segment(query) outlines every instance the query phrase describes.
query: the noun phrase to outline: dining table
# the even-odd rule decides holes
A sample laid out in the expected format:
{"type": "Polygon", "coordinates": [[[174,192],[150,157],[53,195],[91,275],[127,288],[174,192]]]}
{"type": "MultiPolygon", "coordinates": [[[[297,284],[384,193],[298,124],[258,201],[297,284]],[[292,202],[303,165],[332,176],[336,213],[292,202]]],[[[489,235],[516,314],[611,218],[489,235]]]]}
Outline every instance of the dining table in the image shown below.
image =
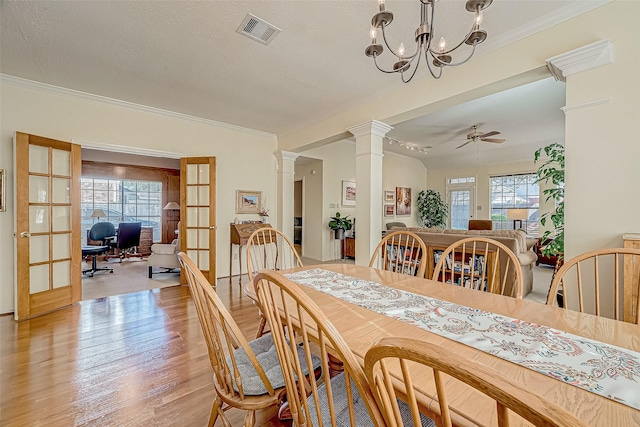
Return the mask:
{"type": "MultiPolygon", "coordinates": [[[[545,305],[535,302],[475,290],[431,280],[353,264],[337,263],[308,266],[281,271],[283,275],[299,285],[325,313],[363,365],[366,351],[382,337],[407,337],[431,343],[487,366],[514,380],[528,390],[552,401],[590,426],[640,426],[640,411],[637,404],[625,401],[628,396],[640,396],[640,327],[633,324],[545,305]],[[609,366],[596,366],[605,376],[626,377],[624,384],[613,383],[619,389],[610,394],[605,387],[598,395],[599,384],[589,384],[575,372],[575,379],[560,369],[549,371],[558,375],[543,374],[524,363],[498,357],[498,351],[483,348],[483,340],[503,347],[507,354],[525,351],[509,343],[510,335],[518,328],[542,328],[559,341],[549,347],[571,341],[564,334],[597,349],[615,349],[628,357],[623,364],[617,352],[602,358],[609,366]],[[399,296],[420,306],[425,298],[437,308],[426,314],[400,308],[391,314],[383,314],[376,310],[377,300],[399,296]],[[494,330],[493,335],[482,332],[474,344],[468,338],[475,332],[463,329],[489,317],[507,321],[511,331],[494,330]],[[374,301],[363,301],[357,290],[347,290],[344,285],[349,281],[376,287],[374,301]],[[444,330],[444,335],[431,326],[433,322],[448,316],[452,325],[460,324],[460,330],[444,330]],[[458,320],[451,318],[455,311],[461,316],[458,320]]],[[[459,425],[496,425],[496,405],[486,396],[450,376],[446,378],[447,392],[454,422],[459,425]]],[[[427,399],[426,412],[439,413],[435,385],[431,371],[422,369],[412,376],[416,390],[427,399]]],[[[554,356],[563,363],[562,352],[536,349],[543,359],[554,356]]],[[[531,425],[517,417],[511,425],[531,425]]],[[[536,337],[522,340],[538,345],[536,337]]]]}

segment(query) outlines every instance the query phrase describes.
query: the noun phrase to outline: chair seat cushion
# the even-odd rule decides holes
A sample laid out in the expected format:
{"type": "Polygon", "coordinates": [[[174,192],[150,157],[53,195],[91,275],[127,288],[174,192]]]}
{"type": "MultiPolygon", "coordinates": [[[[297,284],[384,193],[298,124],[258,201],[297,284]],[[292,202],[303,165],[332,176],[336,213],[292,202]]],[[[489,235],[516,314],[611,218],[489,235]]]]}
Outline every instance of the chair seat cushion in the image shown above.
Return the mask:
{"type": "MultiPolygon", "coordinates": [[[[347,402],[346,386],[344,372],[330,379],[336,416],[336,426],[343,427],[351,427],[349,410],[347,402]]],[[[319,401],[323,420],[322,424],[318,423],[313,395],[308,398],[308,403],[313,421],[311,424],[315,426],[332,426],[331,420],[329,415],[328,402],[325,390],[326,383],[319,386],[319,401]]],[[[374,425],[365,404],[362,399],[356,387],[351,383],[356,427],[366,427],[374,425]]],[[[409,406],[404,402],[398,399],[398,404],[404,425],[407,426],[413,425],[409,406]]],[[[420,413],[421,422],[421,426],[426,427],[435,427],[435,422],[431,419],[420,413]]]]}
{"type": "MultiPolygon", "coordinates": [[[[273,342],[272,335],[269,333],[248,343],[264,370],[266,375],[274,389],[284,387],[285,383],[275,346],[273,342]]],[[[242,382],[244,394],[253,396],[266,394],[267,390],[262,381],[258,373],[250,362],[249,358],[243,348],[240,347],[234,351],[234,354],[242,382]]],[[[314,369],[320,366],[321,362],[319,358],[314,356],[312,359],[314,369]]],[[[304,361],[304,351],[298,347],[298,356],[301,361],[304,361]]],[[[232,372],[232,366],[230,357],[227,357],[227,364],[232,372]]],[[[307,376],[308,372],[306,364],[303,362],[303,371],[307,376]]],[[[234,380],[234,389],[238,392],[237,386],[234,380]]]]}

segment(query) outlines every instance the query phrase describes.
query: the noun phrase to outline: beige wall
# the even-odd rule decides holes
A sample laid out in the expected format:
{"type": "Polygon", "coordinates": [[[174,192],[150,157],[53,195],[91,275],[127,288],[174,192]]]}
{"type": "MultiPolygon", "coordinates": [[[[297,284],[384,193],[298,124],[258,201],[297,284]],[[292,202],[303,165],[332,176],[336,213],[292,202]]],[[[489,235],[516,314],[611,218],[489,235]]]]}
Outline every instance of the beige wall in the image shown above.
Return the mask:
{"type": "MultiPolygon", "coordinates": [[[[322,208],[321,235],[322,261],[330,260],[340,256],[338,243],[334,241],[333,234],[327,225],[331,217],[338,211],[342,216],[349,215],[352,219],[355,214],[355,207],[341,205],[342,180],[355,180],[355,143],[345,140],[302,152],[302,156],[322,159],[324,168],[322,197],[323,201],[322,208]]],[[[385,229],[384,224],[389,221],[401,221],[411,225],[415,224],[415,200],[419,191],[425,189],[427,173],[422,163],[415,159],[391,153],[386,153],[383,159],[383,190],[395,190],[395,187],[412,187],[412,215],[393,218],[383,218],[383,222],[379,227],[381,231],[385,229]]],[[[296,170],[296,179],[298,179],[298,170],[296,170]]],[[[356,230],[358,225],[356,217],[356,230]]],[[[304,255],[317,259],[309,255],[304,255]]]]}
{"type": "MultiPolygon", "coordinates": [[[[228,275],[229,224],[237,217],[244,219],[258,219],[258,215],[239,215],[235,213],[235,189],[260,190],[271,201],[276,201],[276,184],[275,165],[276,138],[272,135],[208,122],[202,122],[152,113],[103,102],[90,98],[30,86],[3,78],[0,87],[1,98],[0,109],[0,167],[7,170],[8,210],[0,214],[0,313],[12,311],[14,304],[13,279],[14,264],[13,241],[12,235],[14,226],[13,209],[13,181],[12,148],[14,132],[19,131],[66,141],[83,141],[171,152],[186,156],[216,156],[217,162],[217,276],[228,275]]],[[[275,203],[269,203],[274,215],[278,208],[275,203]]]]}

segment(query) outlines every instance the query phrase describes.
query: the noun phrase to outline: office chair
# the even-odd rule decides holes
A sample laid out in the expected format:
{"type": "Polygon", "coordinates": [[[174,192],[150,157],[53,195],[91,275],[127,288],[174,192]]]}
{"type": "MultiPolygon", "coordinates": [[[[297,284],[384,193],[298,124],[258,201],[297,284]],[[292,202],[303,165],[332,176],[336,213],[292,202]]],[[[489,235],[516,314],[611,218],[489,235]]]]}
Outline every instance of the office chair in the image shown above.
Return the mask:
{"type": "Polygon", "coordinates": [[[120,250],[120,262],[129,254],[136,254],[137,247],[140,243],[141,227],[142,223],[138,222],[136,223],[120,223],[118,227],[118,235],[116,247],[120,250]]]}
{"type": "Polygon", "coordinates": [[[82,275],[88,273],[91,278],[96,271],[109,271],[113,274],[113,269],[108,267],[97,268],[97,256],[105,253],[109,251],[111,241],[115,238],[116,234],[115,228],[113,224],[109,222],[98,222],[91,227],[88,236],[89,240],[101,241],[102,245],[97,246],[93,245],[82,246],[82,257],[92,256],[92,267],[82,271],[82,275]]]}

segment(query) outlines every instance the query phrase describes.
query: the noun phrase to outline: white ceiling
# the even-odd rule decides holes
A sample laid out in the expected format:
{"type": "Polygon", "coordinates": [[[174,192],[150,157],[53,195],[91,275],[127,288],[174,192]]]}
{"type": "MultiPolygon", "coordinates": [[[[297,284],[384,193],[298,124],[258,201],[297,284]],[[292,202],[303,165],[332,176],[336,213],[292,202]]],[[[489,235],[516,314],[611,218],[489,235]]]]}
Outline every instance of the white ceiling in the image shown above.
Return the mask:
{"type": "MultiPolygon", "coordinates": [[[[239,1],[1,1],[0,73],[171,111],[278,134],[300,127],[335,113],[374,92],[402,84],[398,76],[379,73],[365,54],[371,17],[377,10],[377,1],[299,1],[239,1]],[[280,28],[282,32],[267,47],[235,32],[247,13],[251,13],[280,28]]],[[[500,130],[508,140],[503,146],[557,138],[557,123],[549,126],[550,107],[543,107],[543,91],[531,91],[536,101],[509,103],[498,98],[491,108],[471,104],[398,125],[391,135],[397,139],[433,145],[432,158],[444,155],[448,133],[459,135],[473,124],[484,123],[480,130],[500,130]],[[438,138],[423,128],[437,126],[441,134],[438,138]]],[[[610,0],[524,0],[514,1],[496,0],[485,11],[483,26],[489,34],[488,40],[478,48],[478,55],[605,3],[610,0]]],[[[438,13],[436,28],[447,28],[445,36],[452,42],[464,34],[471,17],[464,9],[464,0],[442,0],[437,3],[438,13]]],[[[419,1],[413,0],[387,0],[387,8],[395,12],[392,39],[408,44],[416,25],[419,1]]],[[[471,143],[465,151],[474,150],[471,143]]],[[[464,66],[473,67],[473,60],[464,66]]]]}

